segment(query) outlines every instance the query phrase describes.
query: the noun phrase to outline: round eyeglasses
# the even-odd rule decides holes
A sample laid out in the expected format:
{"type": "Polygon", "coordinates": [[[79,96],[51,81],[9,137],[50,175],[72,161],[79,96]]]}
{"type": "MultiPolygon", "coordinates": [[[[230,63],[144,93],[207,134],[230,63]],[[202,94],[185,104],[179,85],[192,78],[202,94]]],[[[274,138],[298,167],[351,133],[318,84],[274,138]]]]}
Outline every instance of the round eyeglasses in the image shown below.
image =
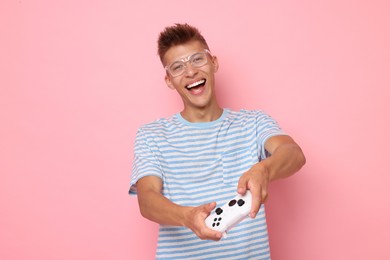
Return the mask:
{"type": "Polygon", "coordinates": [[[207,55],[211,55],[210,51],[204,48],[204,52],[198,52],[191,55],[185,58],[175,61],[169,65],[165,66],[165,68],[173,78],[181,75],[186,71],[187,67],[186,63],[188,62],[192,67],[198,68],[203,66],[207,64],[208,60],[207,55]]]}

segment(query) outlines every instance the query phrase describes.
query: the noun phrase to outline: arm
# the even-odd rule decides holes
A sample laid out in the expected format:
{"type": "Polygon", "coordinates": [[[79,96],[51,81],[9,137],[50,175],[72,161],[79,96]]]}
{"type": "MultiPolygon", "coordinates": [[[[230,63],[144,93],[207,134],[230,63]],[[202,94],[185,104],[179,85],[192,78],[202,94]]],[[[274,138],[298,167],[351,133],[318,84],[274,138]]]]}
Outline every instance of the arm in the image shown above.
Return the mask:
{"type": "Polygon", "coordinates": [[[215,202],[195,207],[181,206],[174,203],[161,194],[162,182],[160,178],[155,176],[147,176],[140,179],[137,183],[137,193],[140,210],[142,216],[154,222],[165,225],[178,226],[185,226],[191,229],[199,238],[204,239],[218,240],[222,237],[222,233],[207,228],[205,224],[205,219],[216,206],[215,202]]]}
{"type": "Polygon", "coordinates": [[[269,139],[265,144],[265,149],[272,155],[263,161],[269,172],[269,177],[270,181],[274,180],[288,177],[292,175],[302,168],[306,161],[305,157],[300,147],[295,142],[291,137],[287,136],[274,136],[269,139]]]}
{"type": "Polygon", "coordinates": [[[245,194],[247,189],[251,190],[253,198],[252,199],[252,207],[250,216],[254,218],[258,212],[262,203],[264,203],[268,195],[268,183],[272,181],[290,176],[299,170],[306,162],[304,155],[301,149],[291,137],[279,135],[270,138],[266,141],[265,146],[266,150],[271,154],[271,156],[254,165],[240,177],[238,185],[238,193],[245,194]]]}

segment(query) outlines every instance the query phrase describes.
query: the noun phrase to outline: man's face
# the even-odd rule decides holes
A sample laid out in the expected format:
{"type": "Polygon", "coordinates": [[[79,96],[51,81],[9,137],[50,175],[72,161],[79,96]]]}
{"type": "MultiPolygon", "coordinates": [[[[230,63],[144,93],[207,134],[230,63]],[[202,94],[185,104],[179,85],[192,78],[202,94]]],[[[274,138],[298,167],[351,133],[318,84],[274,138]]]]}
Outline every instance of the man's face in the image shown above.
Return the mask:
{"type": "MultiPolygon", "coordinates": [[[[207,54],[207,63],[200,67],[194,67],[188,62],[185,63],[186,67],[185,72],[181,75],[174,77],[169,73],[165,76],[165,80],[169,88],[174,89],[178,92],[182,99],[185,107],[185,109],[204,109],[216,104],[215,88],[214,84],[214,75],[218,68],[218,62],[216,57],[209,54],[207,54]]],[[[164,66],[169,65],[176,61],[185,59],[194,54],[200,52],[204,52],[205,47],[199,41],[192,41],[185,44],[172,47],[167,51],[164,57],[164,66]]]]}

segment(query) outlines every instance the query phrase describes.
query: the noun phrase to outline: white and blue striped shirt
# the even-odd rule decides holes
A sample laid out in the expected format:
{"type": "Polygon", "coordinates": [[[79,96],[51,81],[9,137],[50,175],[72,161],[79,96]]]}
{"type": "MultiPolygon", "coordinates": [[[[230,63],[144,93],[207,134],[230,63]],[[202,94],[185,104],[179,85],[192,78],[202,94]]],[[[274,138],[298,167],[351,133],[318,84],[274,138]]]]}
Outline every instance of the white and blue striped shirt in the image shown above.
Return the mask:
{"type": "MultiPolygon", "coordinates": [[[[225,108],[223,113],[218,120],[210,122],[192,123],[187,121],[178,113],[167,119],[161,119],[141,127],[137,132],[134,150],[134,158],[130,194],[136,194],[136,183],[140,178],[152,175],[160,177],[163,182],[162,194],[174,203],[185,206],[197,206],[215,201],[221,206],[236,195],[237,183],[240,176],[254,164],[267,157],[267,153],[264,147],[266,140],[272,136],[284,134],[275,120],[263,112],[246,110],[234,111],[225,108]]],[[[155,259],[270,259],[270,254],[266,221],[263,205],[255,219],[247,218],[228,232],[228,236],[220,241],[201,240],[189,229],[185,227],[160,225],[157,250],[155,259]]]]}

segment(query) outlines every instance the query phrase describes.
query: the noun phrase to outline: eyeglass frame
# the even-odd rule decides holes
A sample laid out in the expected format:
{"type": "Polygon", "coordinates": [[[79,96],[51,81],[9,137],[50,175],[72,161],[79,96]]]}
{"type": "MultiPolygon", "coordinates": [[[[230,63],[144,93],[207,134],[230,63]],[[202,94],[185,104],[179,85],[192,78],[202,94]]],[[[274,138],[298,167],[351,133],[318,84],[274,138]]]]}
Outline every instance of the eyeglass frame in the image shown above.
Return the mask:
{"type": "MultiPolygon", "coordinates": [[[[207,49],[203,49],[205,50],[202,52],[197,52],[190,55],[184,58],[177,60],[174,61],[168,65],[167,65],[163,68],[173,77],[177,77],[183,75],[188,67],[187,67],[186,63],[190,62],[191,58],[192,57],[197,54],[204,53],[204,54],[208,54],[212,57],[213,56],[211,52],[207,49]],[[181,62],[179,61],[183,62],[185,68],[182,73],[179,74],[174,76],[169,69],[170,66],[176,62],[181,62]]],[[[198,66],[201,67],[205,65],[208,64],[208,59],[207,61],[204,65],[198,66]]],[[[192,64],[191,65],[192,67],[192,64]]]]}

